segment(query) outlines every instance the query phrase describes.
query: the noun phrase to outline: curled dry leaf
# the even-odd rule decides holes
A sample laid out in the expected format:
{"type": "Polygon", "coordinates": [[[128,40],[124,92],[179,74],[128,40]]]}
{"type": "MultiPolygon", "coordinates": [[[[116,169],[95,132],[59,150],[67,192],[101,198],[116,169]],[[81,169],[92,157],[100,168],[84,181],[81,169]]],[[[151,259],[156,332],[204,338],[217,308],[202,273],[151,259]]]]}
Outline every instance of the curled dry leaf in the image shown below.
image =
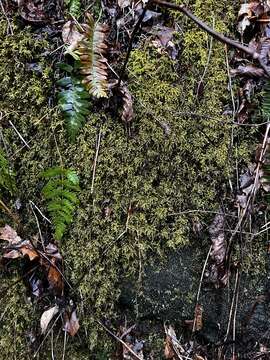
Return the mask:
{"type": "Polygon", "coordinates": [[[19,257],[21,257],[28,256],[30,260],[31,261],[39,257],[38,253],[37,252],[33,247],[30,241],[28,240],[24,240],[24,242],[21,238],[13,228],[8,225],[4,225],[6,226],[2,228],[0,228],[0,239],[7,241],[8,241],[8,246],[3,256],[5,258],[15,259],[19,257]]]}
{"type": "Polygon", "coordinates": [[[177,338],[174,328],[170,325],[168,327],[165,325],[166,340],[165,341],[164,355],[165,359],[173,359],[171,360],[181,359],[185,352],[184,348],[182,347],[177,338]]]}
{"type": "Polygon", "coordinates": [[[117,2],[119,7],[123,9],[124,8],[130,6],[131,6],[132,2],[132,0],[118,0],[117,2]]]}
{"type": "Polygon", "coordinates": [[[63,41],[68,47],[66,51],[66,53],[68,53],[72,55],[74,50],[78,47],[79,42],[83,40],[84,36],[78,29],[77,24],[76,26],[75,22],[70,20],[64,24],[62,31],[62,37],[63,41]]]}
{"type": "Polygon", "coordinates": [[[8,225],[6,225],[2,228],[0,228],[0,239],[7,241],[8,241],[10,246],[15,245],[21,242],[22,242],[22,240],[20,236],[18,236],[17,232],[11,227],[8,225]]]}
{"type": "Polygon", "coordinates": [[[241,5],[238,15],[238,29],[239,33],[243,34],[245,31],[247,27],[248,27],[260,17],[264,15],[269,10],[267,5],[262,4],[260,1],[252,1],[254,2],[245,3],[241,5]]]}
{"type": "Polygon", "coordinates": [[[74,309],[71,313],[71,314],[66,311],[64,315],[65,322],[63,330],[67,332],[72,336],[75,336],[79,329],[80,325],[79,326],[79,321],[77,317],[76,310],[74,309]]]}
{"type": "Polygon", "coordinates": [[[212,250],[210,255],[212,260],[211,272],[210,277],[210,281],[214,283],[217,288],[219,287],[226,286],[228,278],[228,269],[225,267],[226,253],[227,246],[226,242],[224,229],[225,223],[225,217],[224,213],[220,212],[216,214],[216,215],[209,229],[209,233],[211,238],[212,246],[212,250]]]}
{"type": "Polygon", "coordinates": [[[46,331],[50,322],[55,315],[59,312],[59,307],[56,305],[49,309],[43,312],[43,313],[40,320],[41,333],[44,334],[46,331]]]}
{"type": "Polygon", "coordinates": [[[120,88],[120,92],[122,96],[123,104],[123,110],[121,118],[124,123],[130,123],[133,119],[134,114],[133,111],[133,102],[132,97],[126,85],[122,85],[120,88]]]}

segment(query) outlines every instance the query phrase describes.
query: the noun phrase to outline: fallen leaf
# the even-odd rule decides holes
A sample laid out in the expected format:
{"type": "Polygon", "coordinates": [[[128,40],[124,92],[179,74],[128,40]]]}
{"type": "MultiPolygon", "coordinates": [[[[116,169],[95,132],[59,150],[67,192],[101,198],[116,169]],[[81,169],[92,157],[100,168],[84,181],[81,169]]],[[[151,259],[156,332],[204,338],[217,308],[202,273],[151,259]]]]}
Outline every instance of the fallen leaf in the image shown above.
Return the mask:
{"type": "Polygon", "coordinates": [[[67,311],[64,315],[65,321],[64,329],[63,330],[67,332],[72,336],[75,336],[78,331],[80,326],[79,323],[76,312],[76,310],[73,310],[69,316],[68,312],[67,311]]]}
{"type": "Polygon", "coordinates": [[[133,119],[134,115],[133,110],[133,102],[132,97],[127,87],[128,86],[122,85],[120,88],[120,92],[122,96],[123,105],[123,109],[122,113],[121,118],[124,123],[130,123],[133,119]]]}
{"type": "Polygon", "coordinates": [[[228,276],[228,270],[225,266],[226,254],[227,244],[226,242],[224,229],[225,223],[225,217],[224,213],[220,211],[221,212],[217,213],[212,223],[209,228],[209,232],[212,244],[212,250],[210,254],[212,261],[211,269],[210,274],[210,281],[215,284],[217,288],[225,286],[227,284],[228,276]]]}
{"type": "Polygon", "coordinates": [[[66,51],[66,53],[73,53],[74,50],[77,49],[79,42],[83,40],[84,36],[78,29],[78,28],[74,21],[69,21],[64,24],[64,25],[62,29],[62,37],[63,41],[68,47],[66,51]]]}
{"type": "Polygon", "coordinates": [[[242,76],[254,78],[261,78],[264,74],[264,70],[261,68],[252,65],[249,65],[245,66],[240,66],[236,69],[231,69],[230,73],[232,77],[238,76],[242,76]]]}
{"type": "Polygon", "coordinates": [[[14,245],[19,243],[22,241],[21,237],[19,237],[17,233],[13,228],[8,225],[6,225],[2,228],[0,228],[0,239],[4,240],[9,242],[9,245],[14,245]]]}
{"type": "Polygon", "coordinates": [[[118,0],[118,6],[123,9],[124,8],[130,6],[131,6],[131,0],[118,0]]]}
{"type": "Polygon", "coordinates": [[[61,274],[59,270],[55,267],[57,266],[56,259],[52,257],[51,262],[53,264],[48,264],[49,268],[47,278],[49,283],[51,287],[55,292],[56,294],[60,295],[63,293],[64,285],[63,279],[61,274]]]}
{"type": "Polygon", "coordinates": [[[43,334],[45,333],[50,322],[55,315],[59,312],[59,308],[57,304],[49,309],[43,312],[43,313],[40,320],[41,333],[43,334]]]}
{"type": "Polygon", "coordinates": [[[171,359],[175,360],[177,359],[181,359],[182,357],[181,355],[185,354],[185,350],[179,342],[176,335],[174,328],[170,325],[167,327],[166,325],[164,326],[165,330],[166,336],[164,354],[165,359],[171,359]]]}

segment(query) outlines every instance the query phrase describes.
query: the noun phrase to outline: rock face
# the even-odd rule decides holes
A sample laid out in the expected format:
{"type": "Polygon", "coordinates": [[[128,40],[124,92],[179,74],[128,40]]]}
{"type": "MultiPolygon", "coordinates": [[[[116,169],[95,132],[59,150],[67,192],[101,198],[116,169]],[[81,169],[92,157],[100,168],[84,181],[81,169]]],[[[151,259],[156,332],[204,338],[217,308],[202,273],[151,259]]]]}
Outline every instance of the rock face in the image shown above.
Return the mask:
{"type": "MultiPolygon", "coordinates": [[[[69,233],[61,244],[66,266],[66,275],[73,287],[73,297],[77,300],[81,329],[81,339],[67,342],[66,359],[108,359],[114,344],[96,324],[95,318],[104,318],[117,327],[117,320],[126,316],[131,323],[146,324],[149,348],[161,359],[163,350],[163,321],[168,320],[177,324],[179,330],[188,331],[183,325],[184,320],[192,319],[197,291],[203,264],[210,245],[207,227],[213,217],[210,213],[191,212],[198,209],[216,212],[225,193],[228,179],[233,173],[235,157],[230,151],[231,129],[223,108],[230,103],[230,95],[227,91],[227,75],[224,46],[214,41],[204,79],[201,78],[207,63],[210,40],[207,35],[178,15],[171,13],[182,30],[176,37],[180,51],[175,61],[166,53],[160,53],[149,38],[141,38],[132,52],[128,68],[129,89],[133,97],[135,117],[129,137],[118,115],[96,106],[74,144],[68,142],[63,126],[63,120],[55,106],[53,97],[54,77],[51,57],[43,55],[56,48],[54,36],[37,34],[28,27],[16,26],[14,17],[14,36],[6,36],[6,21],[2,18],[0,30],[0,105],[4,118],[0,129],[10,159],[17,173],[18,197],[22,205],[19,211],[25,228],[32,236],[38,231],[35,220],[28,204],[31,199],[45,212],[46,207],[41,197],[42,181],[39,174],[45,169],[59,164],[59,153],[65,166],[76,168],[81,180],[80,206],[69,233]],[[101,132],[101,139],[93,191],[92,190],[93,167],[98,137],[101,132]],[[29,149],[7,123],[11,120],[29,144],[29,149]]],[[[40,317],[39,303],[30,301],[21,282],[8,291],[2,300],[3,317],[0,322],[0,359],[17,358],[28,359],[41,341],[36,328],[40,317]]],[[[202,289],[200,301],[203,305],[205,325],[200,334],[205,342],[217,343],[225,333],[233,288],[231,284],[228,290],[202,289]]],[[[257,255],[263,246],[251,243],[244,277],[238,315],[240,319],[248,310],[256,297],[264,292],[263,267],[266,261],[257,255]]],[[[194,0],[189,3],[196,14],[210,24],[215,18],[215,29],[227,33],[235,16],[234,1],[194,0]]],[[[244,331],[254,330],[257,335],[263,333],[267,327],[264,305],[260,303],[244,331]]],[[[62,342],[55,336],[46,340],[40,351],[40,359],[49,359],[52,342],[57,359],[63,350],[62,342]]],[[[242,160],[248,160],[251,150],[244,131],[239,130],[238,153],[242,160]]],[[[4,266],[1,270],[1,292],[9,287],[21,269],[14,267],[6,273],[4,266]]],[[[52,231],[40,219],[43,233],[49,238],[52,231]]],[[[1,212],[0,223],[9,221],[1,212]]],[[[59,324],[54,333],[62,329],[59,324]]]]}

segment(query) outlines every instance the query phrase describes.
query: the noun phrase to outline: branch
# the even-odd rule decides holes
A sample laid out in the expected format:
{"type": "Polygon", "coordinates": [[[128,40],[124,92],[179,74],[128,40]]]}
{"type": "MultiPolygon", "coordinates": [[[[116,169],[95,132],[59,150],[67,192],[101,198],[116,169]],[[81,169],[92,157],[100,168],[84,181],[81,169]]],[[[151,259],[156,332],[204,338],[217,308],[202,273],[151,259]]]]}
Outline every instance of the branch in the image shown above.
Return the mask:
{"type": "Polygon", "coordinates": [[[227,37],[217,32],[209,26],[199,19],[190,11],[183,5],[179,5],[165,1],[161,0],[152,0],[152,3],[157,5],[161,7],[164,7],[182,12],[182,13],[188,17],[194,22],[202,29],[208,33],[214,38],[221,42],[237,49],[245,53],[250,56],[255,60],[257,60],[267,76],[270,77],[270,74],[267,67],[262,58],[258,52],[254,51],[248,47],[243,45],[238,42],[227,37]]]}

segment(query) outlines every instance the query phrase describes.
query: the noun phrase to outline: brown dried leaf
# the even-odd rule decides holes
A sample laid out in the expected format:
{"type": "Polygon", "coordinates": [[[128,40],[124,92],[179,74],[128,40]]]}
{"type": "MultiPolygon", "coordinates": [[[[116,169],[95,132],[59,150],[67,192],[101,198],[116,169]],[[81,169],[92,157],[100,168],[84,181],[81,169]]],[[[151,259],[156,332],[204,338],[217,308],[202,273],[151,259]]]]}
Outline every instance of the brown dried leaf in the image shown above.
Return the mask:
{"type": "Polygon", "coordinates": [[[230,70],[231,76],[235,77],[236,76],[242,76],[254,78],[262,78],[260,77],[264,76],[264,70],[255,66],[251,65],[246,65],[248,66],[240,66],[236,69],[232,69],[230,70]]]}
{"type": "Polygon", "coordinates": [[[184,348],[181,345],[177,339],[177,337],[174,329],[170,324],[169,327],[165,326],[165,330],[166,336],[164,354],[165,359],[171,359],[175,360],[178,359],[182,359],[181,354],[183,355],[185,352],[184,348]]]}
{"type": "Polygon", "coordinates": [[[209,233],[211,238],[212,246],[212,250],[210,255],[213,263],[211,269],[211,273],[210,278],[217,288],[218,287],[224,286],[227,284],[228,276],[228,269],[225,268],[226,253],[227,245],[225,237],[224,229],[225,223],[225,216],[223,212],[219,212],[215,217],[209,229],[209,233]]]}
{"type": "Polygon", "coordinates": [[[64,287],[64,284],[62,276],[58,269],[55,267],[57,266],[55,257],[54,259],[53,257],[51,260],[52,265],[49,266],[49,269],[47,277],[49,283],[51,287],[58,295],[62,295],[64,287]]]}
{"type": "Polygon", "coordinates": [[[203,325],[203,315],[202,317],[203,311],[203,307],[199,304],[197,304],[195,308],[194,319],[195,324],[194,325],[194,330],[196,331],[200,331],[202,329],[203,325]]]}
{"type": "Polygon", "coordinates": [[[62,37],[63,41],[68,47],[66,53],[71,53],[75,50],[77,49],[79,42],[83,40],[84,36],[78,29],[77,24],[76,26],[75,22],[70,20],[71,21],[66,22],[63,27],[62,30],[62,37]]]}
{"type": "Polygon", "coordinates": [[[71,336],[75,336],[78,331],[80,327],[78,318],[77,317],[76,310],[73,310],[70,315],[68,312],[65,312],[64,316],[65,320],[64,331],[68,332],[71,336]]]}
{"type": "Polygon", "coordinates": [[[11,227],[8,225],[6,225],[2,228],[0,228],[0,239],[7,241],[8,241],[10,246],[13,245],[15,245],[21,242],[22,242],[22,240],[20,236],[18,236],[17,232],[11,227]]]}
{"type": "Polygon", "coordinates": [[[122,85],[120,88],[120,92],[122,96],[123,104],[123,110],[121,118],[124,123],[130,123],[133,119],[134,115],[133,110],[133,102],[132,97],[127,87],[128,86],[122,85]]]}
{"type": "Polygon", "coordinates": [[[44,334],[46,331],[49,324],[52,319],[59,311],[59,307],[56,305],[49,309],[43,312],[43,313],[40,320],[41,333],[44,334]]]}

